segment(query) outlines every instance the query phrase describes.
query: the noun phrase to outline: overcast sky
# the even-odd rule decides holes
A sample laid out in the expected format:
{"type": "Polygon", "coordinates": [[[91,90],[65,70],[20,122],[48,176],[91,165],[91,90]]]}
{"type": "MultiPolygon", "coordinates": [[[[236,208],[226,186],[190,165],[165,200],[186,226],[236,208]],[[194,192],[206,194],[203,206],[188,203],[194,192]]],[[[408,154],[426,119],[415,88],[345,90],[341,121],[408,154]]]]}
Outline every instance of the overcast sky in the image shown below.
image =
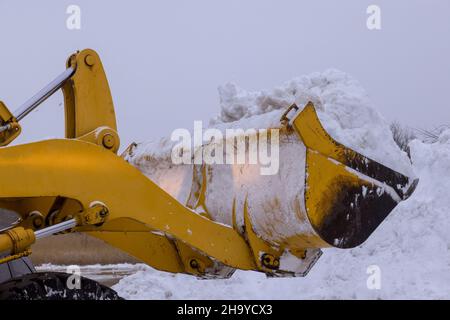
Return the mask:
{"type": "MultiPolygon", "coordinates": [[[[383,116],[390,121],[398,120],[411,126],[429,127],[450,122],[450,1],[446,0],[301,1],[227,0],[93,1],[40,0],[36,1],[0,0],[0,98],[13,110],[63,70],[66,58],[75,50],[89,47],[98,51],[105,67],[114,99],[123,150],[131,141],[141,141],[169,134],[175,128],[192,126],[194,120],[207,120],[219,112],[218,86],[231,80],[246,89],[269,89],[296,76],[333,67],[349,73],[360,81],[383,116]],[[381,7],[381,30],[368,30],[366,26],[366,9],[371,3],[381,7]],[[71,3],[81,7],[81,30],[69,30],[66,26],[66,9],[71,3]]],[[[59,92],[23,121],[23,133],[16,143],[63,135],[64,129],[62,96],[59,92]]]]}

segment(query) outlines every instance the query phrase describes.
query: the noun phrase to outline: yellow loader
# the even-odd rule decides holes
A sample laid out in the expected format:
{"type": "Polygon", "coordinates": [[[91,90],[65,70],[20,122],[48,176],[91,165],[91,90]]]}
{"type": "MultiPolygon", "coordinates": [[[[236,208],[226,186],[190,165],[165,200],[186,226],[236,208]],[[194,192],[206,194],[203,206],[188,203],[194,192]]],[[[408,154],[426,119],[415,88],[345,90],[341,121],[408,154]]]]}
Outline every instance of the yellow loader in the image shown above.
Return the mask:
{"type": "MultiPolygon", "coordinates": [[[[349,248],[362,244],[399,202],[408,198],[415,189],[417,182],[344,146],[329,136],[320,123],[312,103],[302,107],[288,106],[280,121],[287,130],[291,130],[306,146],[305,176],[302,208],[307,218],[304,222],[313,231],[307,234],[300,233],[285,243],[274,243],[260,237],[253,228],[251,217],[244,211],[245,228],[230,226],[211,220],[208,216],[193,210],[193,206],[178,201],[117,154],[120,142],[111,93],[100,58],[95,51],[88,49],[72,54],[67,61],[65,71],[13,113],[0,101],[0,170],[3,182],[0,191],[0,214],[11,211],[21,217],[0,230],[0,298],[7,299],[52,299],[73,298],[118,299],[117,293],[89,279],[81,278],[81,286],[67,286],[70,275],[59,273],[37,273],[27,258],[35,241],[54,234],[72,232],[84,232],[124,251],[156,269],[174,273],[185,273],[200,277],[229,277],[235,269],[260,271],[270,276],[304,276],[321,254],[320,249],[328,247],[349,248]],[[63,90],[65,113],[65,138],[8,146],[21,132],[20,121],[58,89],[63,90]],[[287,251],[299,262],[298,272],[293,272],[283,265],[282,260],[287,251]],[[2,275],[1,267],[10,271],[8,275],[2,275]]],[[[195,186],[197,201],[202,201],[202,186],[195,186]]]]}

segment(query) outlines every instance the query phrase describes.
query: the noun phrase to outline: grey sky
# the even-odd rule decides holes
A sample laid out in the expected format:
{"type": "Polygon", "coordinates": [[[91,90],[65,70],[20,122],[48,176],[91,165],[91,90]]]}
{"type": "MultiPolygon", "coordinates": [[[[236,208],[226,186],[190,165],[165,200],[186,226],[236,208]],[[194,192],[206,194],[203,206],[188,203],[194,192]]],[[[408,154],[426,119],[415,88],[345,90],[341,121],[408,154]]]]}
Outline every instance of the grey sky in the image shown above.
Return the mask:
{"type": "MultiPolygon", "coordinates": [[[[75,50],[90,47],[99,52],[107,73],[115,103],[123,150],[131,141],[140,141],[168,134],[176,127],[192,127],[194,119],[207,120],[219,112],[218,86],[231,80],[246,89],[269,89],[296,76],[333,67],[349,73],[362,83],[380,112],[389,120],[398,120],[411,126],[428,127],[450,122],[450,0],[299,1],[230,0],[148,1],[56,1],[46,0],[34,1],[0,0],[0,98],[13,110],[63,70],[66,57],[75,50]],[[366,27],[366,8],[370,3],[381,6],[382,30],[370,32],[366,27]],[[66,9],[69,4],[78,4],[82,11],[82,30],[73,31],[66,29],[66,9]]],[[[57,94],[23,121],[23,134],[16,142],[23,142],[51,136],[63,137],[63,123],[62,94],[57,94]]]]}

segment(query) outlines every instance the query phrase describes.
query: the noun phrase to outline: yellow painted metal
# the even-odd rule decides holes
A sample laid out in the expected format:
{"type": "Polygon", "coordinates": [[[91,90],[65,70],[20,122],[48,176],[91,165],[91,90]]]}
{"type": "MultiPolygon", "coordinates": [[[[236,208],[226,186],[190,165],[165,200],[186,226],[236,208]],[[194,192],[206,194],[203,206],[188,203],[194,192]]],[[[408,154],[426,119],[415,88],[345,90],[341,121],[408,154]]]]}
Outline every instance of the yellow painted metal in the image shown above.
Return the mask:
{"type": "Polygon", "coordinates": [[[10,255],[2,258],[0,258],[0,264],[6,263],[15,260],[28,256],[31,254],[31,249],[26,249],[26,250],[21,252],[17,254],[10,255]]]}
{"type": "Polygon", "coordinates": [[[13,245],[12,240],[7,234],[3,233],[1,234],[0,235],[0,252],[6,252],[10,253],[12,251],[13,245]]]}
{"type": "Polygon", "coordinates": [[[0,252],[6,252],[10,254],[17,254],[22,252],[28,249],[35,241],[35,237],[34,232],[30,229],[26,229],[22,227],[16,227],[6,231],[0,235],[0,252]]]}
{"type": "Polygon", "coordinates": [[[368,189],[371,188],[371,183],[360,178],[346,169],[344,165],[337,163],[318,153],[312,152],[308,152],[307,159],[309,166],[309,172],[308,182],[309,187],[305,192],[305,197],[306,207],[308,211],[308,216],[312,225],[318,230],[322,229],[324,224],[327,219],[327,215],[333,214],[333,204],[338,193],[328,187],[338,180],[340,184],[354,187],[360,190],[364,187],[368,189]]]}
{"type": "Polygon", "coordinates": [[[0,206],[19,212],[24,220],[23,226],[37,228],[33,223],[36,216],[45,218],[45,225],[55,224],[87,210],[93,201],[99,201],[105,204],[109,211],[109,221],[98,227],[79,227],[77,231],[84,231],[130,253],[136,257],[159,269],[174,272],[185,272],[202,275],[217,262],[241,269],[256,269],[250,249],[242,236],[232,228],[211,221],[204,205],[204,189],[192,198],[193,203],[183,206],[122,159],[101,149],[117,152],[119,145],[113,102],[102,64],[96,52],[89,49],[71,55],[66,65],[76,70],[62,88],[65,102],[66,138],[75,140],[55,140],[18,146],[0,150],[1,167],[7,168],[14,180],[5,192],[0,192],[0,206]],[[191,211],[189,207],[203,212],[198,213],[191,211]]]}
{"type": "Polygon", "coordinates": [[[65,84],[62,88],[64,95],[65,104],[66,138],[79,138],[99,128],[106,127],[116,131],[117,130],[114,106],[108,82],[100,58],[94,50],[86,49],[71,56],[67,62],[67,67],[75,68],[75,73],[65,84]]]}
{"type": "Polygon", "coordinates": [[[21,132],[21,128],[17,121],[10,111],[2,101],[0,101],[0,126],[6,126],[6,129],[0,133],[0,146],[6,146],[18,136],[21,132]]]}
{"type": "Polygon", "coordinates": [[[102,225],[107,220],[109,213],[108,209],[103,203],[99,202],[92,202],[90,206],[75,216],[78,226],[95,225],[102,225]]]}
{"type": "MultiPolygon", "coordinates": [[[[77,70],[63,86],[65,107],[66,139],[55,139],[0,149],[0,170],[5,185],[0,192],[0,207],[14,210],[22,216],[26,232],[56,223],[87,212],[90,221],[80,220],[80,225],[74,231],[85,232],[125,251],[157,269],[173,272],[183,272],[201,275],[218,262],[235,268],[268,272],[278,267],[280,255],[286,248],[299,257],[305,254],[303,249],[330,246],[330,238],[323,239],[329,216],[333,217],[334,207],[341,199],[330,193],[330,186],[357,187],[365,187],[371,190],[377,187],[376,183],[360,176],[348,169],[355,169],[353,160],[367,159],[332,140],[321,126],[312,104],[308,104],[302,112],[292,120],[292,124],[307,148],[306,170],[307,175],[305,199],[308,216],[318,235],[293,237],[277,247],[262,240],[253,231],[248,213],[244,214],[246,230],[244,235],[236,230],[236,210],[233,205],[233,226],[229,227],[211,220],[205,205],[204,195],[206,188],[205,167],[197,166],[197,183],[186,205],[180,203],[116,154],[120,143],[110,89],[100,59],[95,51],[88,49],[72,55],[66,65],[77,70]],[[35,216],[44,221],[45,225],[34,226],[35,216]],[[94,203],[101,203],[101,207],[91,211],[94,203]],[[103,209],[108,211],[104,217],[100,214],[103,209]]],[[[15,246],[14,252],[19,248],[8,234],[2,233],[0,237],[0,249],[15,246]]],[[[388,181],[392,184],[402,178],[383,168],[388,181]]],[[[0,102],[0,117],[9,117],[7,108],[0,102]]],[[[354,189],[348,194],[355,195],[354,189]]],[[[20,246],[24,251],[27,246],[20,246]]]]}
{"type": "Polygon", "coordinates": [[[271,273],[276,270],[280,267],[280,258],[283,253],[284,249],[277,245],[272,245],[262,239],[255,233],[253,229],[248,211],[247,200],[244,206],[244,220],[246,233],[248,242],[251,249],[257,269],[263,271],[267,273],[271,273]]]}
{"type": "MultiPolygon", "coordinates": [[[[75,199],[86,209],[94,201],[100,201],[106,205],[109,210],[109,220],[100,227],[81,227],[77,231],[109,231],[109,223],[119,218],[130,217],[144,224],[151,230],[159,230],[164,233],[184,242],[227,265],[242,269],[253,269],[254,265],[250,251],[244,239],[233,229],[212,221],[195,213],[181,204],[147,178],[140,172],[118,156],[91,143],[75,140],[59,139],[61,140],[50,140],[0,149],[0,170],[5,181],[9,181],[8,186],[0,194],[0,198],[6,199],[34,197],[59,197],[75,199]]],[[[124,244],[132,251],[135,243],[124,244]]]]}
{"type": "Polygon", "coordinates": [[[306,159],[305,205],[309,221],[321,240],[332,246],[344,248],[354,247],[365,241],[368,237],[400,201],[406,199],[416,186],[417,180],[411,183],[409,178],[366,157],[332,139],[322,126],[318,118],[312,103],[308,103],[295,117],[292,121],[292,125],[307,148],[306,159]]]}
{"type": "Polygon", "coordinates": [[[10,121],[13,117],[12,113],[10,111],[2,101],[0,101],[0,119],[2,122],[3,123],[10,121]]]}
{"type": "MultiPolygon", "coordinates": [[[[215,262],[209,257],[203,253],[193,248],[189,244],[175,240],[174,243],[177,249],[180,258],[187,272],[199,276],[207,274],[207,270],[214,270],[215,262]]],[[[185,205],[200,215],[208,219],[211,219],[205,204],[206,180],[206,165],[195,165],[193,169],[193,176],[191,192],[185,205]]]]}
{"type": "Polygon", "coordinates": [[[350,152],[350,157],[355,157],[357,153],[354,151],[335,141],[325,130],[322,126],[318,118],[313,104],[310,101],[303,109],[298,116],[294,118],[292,122],[293,126],[299,134],[302,141],[308,149],[309,149],[331,158],[341,163],[345,163],[348,159],[348,155],[350,152]]]}
{"type": "Polygon", "coordinates": [[[185,268],[180,260],[173,242],[166,237],[149,232],[147,227],[145,232],[88,232],[88,234],[104,241],[119,249],[124,251],[151,266],[159,270],[175,273],[186,273],[185,268]]]}

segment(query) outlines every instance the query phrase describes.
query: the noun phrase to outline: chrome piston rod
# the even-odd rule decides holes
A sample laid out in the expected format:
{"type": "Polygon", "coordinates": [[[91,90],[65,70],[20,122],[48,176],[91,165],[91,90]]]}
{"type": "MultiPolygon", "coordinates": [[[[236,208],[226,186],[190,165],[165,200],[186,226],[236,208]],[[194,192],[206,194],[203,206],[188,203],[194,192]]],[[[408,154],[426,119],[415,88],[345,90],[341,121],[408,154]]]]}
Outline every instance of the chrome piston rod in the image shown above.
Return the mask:
{"type": "Polygon", "coordinates": [[[56,233],[71,229],[77,226],[77,220],[75,219],[72,219],[65,221],[45,228],[37,231],[35,231],[35,234],[36,240],[44,238],[52,235],[56,233]]]}
{"type": "Polygon", "coordinates": [[[59,89],[63,86],[66,81],[72,76],[75,70],[73,68],[69,67],[62,73],[46,86],[20,106],[14,113],[14,117],[19,121],[22,119],[37,107],[59,89]]]}

